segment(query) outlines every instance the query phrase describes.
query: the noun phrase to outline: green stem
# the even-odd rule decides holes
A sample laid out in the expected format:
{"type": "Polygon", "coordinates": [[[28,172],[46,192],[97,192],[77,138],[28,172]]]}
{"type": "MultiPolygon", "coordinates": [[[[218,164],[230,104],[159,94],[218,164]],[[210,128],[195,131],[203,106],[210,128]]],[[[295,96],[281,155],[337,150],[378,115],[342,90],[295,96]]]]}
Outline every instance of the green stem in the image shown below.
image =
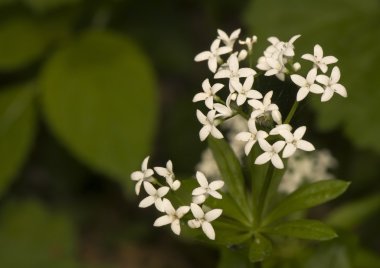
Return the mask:
{"type": "Polygon", "coordinates": [[[268,193],[272,180],[274,172],[274,167],[273,165],[269,165],[264,182],[263,186],[260,193],[258,203],[258,218],[259,216],[258,222],[260,223],[263,212],[265,208],[266,201],[268,193]]]}
{"type": "Polygon", "coordinates": [[[295,101],[291,109],[284,122],[284,124],[289,124],[295,113],[298,107],[298,103],[299,105],[298,101],[295,101]]]}

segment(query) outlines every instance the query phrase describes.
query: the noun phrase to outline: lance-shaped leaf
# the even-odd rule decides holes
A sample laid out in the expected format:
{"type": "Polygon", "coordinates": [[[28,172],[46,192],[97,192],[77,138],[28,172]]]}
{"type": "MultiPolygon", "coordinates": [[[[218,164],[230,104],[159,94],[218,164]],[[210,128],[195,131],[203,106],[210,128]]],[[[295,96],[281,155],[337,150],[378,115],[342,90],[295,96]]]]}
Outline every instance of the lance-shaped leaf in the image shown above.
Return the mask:
{"type": "Polygon", "coordinates": [[[298,220],[294,220],[281,223],[276,225],[272,227],[267,227],[263,229],[263,232],[270,234],[277,235],[313,240],[317,240],[321,241],[328,240],[335,238],[337,235],[332,228],[325,224],[319,221],[315,220],[300,219],[298,220]]]}
{"type": "Polygon", "coordinates": [[[212,151],[214,158],[217,163],[219,170],[227,188],[229,192],[249,220],[251,217],[249,207],[247,201],[244,183],[244,178],[242,172],[240,163],[232,149],[224,139],[216,139],[210,136],[208,139],[209,146],[212,151]]]}
{"type": "Polygon", "coordinates": [[[342,194],[346,190],[350,183],[345,181],[337,180],[325,180],[303,186],[288,196],[276,207],[272,211],[264,220],[264,226],[270,223],[291,213],[313,207],[322,204],[335,198],[342,194]]]}
{"type": "Polygon", "coordinates": [[[249,250],[249,260],[252,262],[258,262],[262,261],[271,254],[273,245],[271,241],[267,238],[266,237],[261,235],[257,235],[253,241],[251,242],[249,250]]]}

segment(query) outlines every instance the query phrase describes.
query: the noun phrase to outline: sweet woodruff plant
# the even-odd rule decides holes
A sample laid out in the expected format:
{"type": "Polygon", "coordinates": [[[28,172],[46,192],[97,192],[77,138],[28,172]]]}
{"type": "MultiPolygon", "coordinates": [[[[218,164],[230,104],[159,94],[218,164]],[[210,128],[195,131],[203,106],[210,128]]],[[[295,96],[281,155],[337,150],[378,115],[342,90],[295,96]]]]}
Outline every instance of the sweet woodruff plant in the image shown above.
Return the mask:
{"type": "MultiPolygon", "coordinates": [[[[267,38],[270,44],[259,59],[254,70],[252,62],[253,47],[257,40],[256,35],[239,41],[240,28],[229,35],[220,29],[209,50],[202,52],[195,56],[195,62],[206,62],[212,75],[202,82],[202,91],[194,95],[193,102],[204,104],[204,109],[196,111],[196,116],[201,126],[199,134],[200,141],[207,141],[212,154],[201,163],[205,171],[197,170],[194,179],[180,180],[174,174],[172,161],[168,161],[165,167],[149,167],[149,157],[145,157],[140,171],[136,171],[131,174],[131,179],[136,182],[135,189],[137,196],[143,191],[148,195],[142,199],[139,206],[143,208],[154,206],[161,214],[152,225],[158,227],[169,225],[174,234],[193,238],[199,241],[206,241],[238,250],[252,262],[262,261],[271,254],[276,236],[283,236],[314,240],[328,240],[336,237],[336,233],[329,226],[318,220],[305,219],[302,213],[294,214],[326,202],[342,194],[348,186],[347,182],[334,179],[320,178],[308,183],[299,183],[286,193],[280,190],[291,178],[290,174],[296,174],[298,165],[292,164],[288,171],[288,163],[296,163],[294,159],[314,153],[315,147],[307,138],[307,127],[294,125],[292,120],[300,102],[310,95],[317,94],[324,103],[337,95],[347,97],[346,88],[340,84],[340,68],[335,65],[338,60],[333,56],[325,56],[322,47],[318,44],[314,46],[313,54],[303,54],[300,59],[296,57],[294,44],[300,35],[293,36],[287,43],[275,37],[267,38]],[[270,84],[266,87],[265,82],[271,77],[296,89],[296,94],[290,94],[274,87],[279,82],[270,84]],[[295,96],[289,107],[280,109],[283,98],[289,101],[289,96],[295,96]],[[213,174],[218,177],[210,177],[210,168],[214,160],[217,170],[213,174]],[[306,71],[297,60],[302,60],[306,71]]],[[[328,166],[327,160],[324,166],[328,166]]]]}

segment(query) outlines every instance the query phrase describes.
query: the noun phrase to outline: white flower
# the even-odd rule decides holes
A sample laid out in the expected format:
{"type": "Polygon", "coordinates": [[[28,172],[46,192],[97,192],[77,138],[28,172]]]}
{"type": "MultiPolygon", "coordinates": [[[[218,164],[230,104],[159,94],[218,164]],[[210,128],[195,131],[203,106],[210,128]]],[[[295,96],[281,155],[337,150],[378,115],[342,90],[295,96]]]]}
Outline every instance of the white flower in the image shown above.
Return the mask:
{"type": "Polygon", "coordinates": [[[215,39],[211,45],[210,50],[211,51],[205,51],[200,53],[196,55],[195,60],[197,62],[201,61],[208,60],[208,66],[210,70],[214,73],[215,73],[217,69],[217,65],[218,57],[221,55],[231,52],[232,50],[231,48],[226,46],[222,47],[219,47],[221,39],[216,39],[216,41],[215,39]]]}
{"type": "Polygon", "coordinates": [[[245,142],[247,142],[244,148],[245,154],[248,156],[253,146],[256,142],[256,141],[260,139],[264,139],[268,137],[268,134],[264,131],[261,130],[257,131],[256,125],[254,119],[249,119],[248,124],[249,132],[241,132],[236,135],[236,139],[245,142]]]}
{"type": "Polygon", "coordinates": [[[149,156],[144,159],[141,167],[141,171],[136,171],[131,174],[131,178],[133,181],[137,181],[135,188],[136,195],[139,195],[140,191],[141,185],[145,179],[146,180],[149,179],[154,173],[152,169],[148,169],[147,165],[148,167],[149,156]]]}
{"type": "Polygon", "coordinates": [[[154,169],[158,175],[159,175],[165,178],[167,183],[170,187],[171,189],[175,191],[179,188],[181,184],[179,180],[175,180],[175,176],[173,170],[173,166],[172,161],[169,160],[166,165],[166,168],[162,167],[155,167],[154,169]]]}
{"type": "Polygon", "coordinates": [[[248,49],[249,53],[250,51],[251,53],[253,44],[257,42],[257,36],[253,35],[252,37],[248,37],[244,40],[239,40],[239,44],[244,45],[246,45],[248,49]]]}
{"type": "Polygon", "coordinates": [[[158,227],[166,225],[171,224],[171,228],[173,232],[177,235],[180,235],[181,230],[180,225],[180,220],[183,216],[189,212],[190,208],[189,206],[182,206],[175,210],[173,206],[169,200],[168,199],[164,199],[163,201],[163,205],[164,211],[167,215],[162,216],[156,219],[153,225],[156,227],[158,227]]]}
{"type": "Polygon", "coordinates": [[[285,74],[286,74],[288,70],[286,69],[284,65],[279,59],[271,58],[266,58],[267,65],[269,66],[269,70],[266,71],[264,75],[267,76],[277,75],[275,76],[282,81],[286,80],[285,79],[285,74]]]}
{"type": "Polygon", "coordinates": [[[228,36],[223,30],[217,29],[218,37],[226,46],[231,48],[232,49],[236,40],[238,39],[241,29],[238,29],[232,32],[230,36],[228,36]]]}
{"type": "Polygon", "coordinates": [[[293,43],[302,35],[296,35],[292,37],[291,37],[289,41],[285,43],[283,43],[281,48],[280,49],[285,56],[288,57],[293,57],[295,55],[294,51],[294,47],[293,43]]]}
{"type": "Polygon", "coordinates": [[[209,79],[207,79],[203,81],[202,86],[204,92],[197,93],[194,97],[192,102],[205,101],[205,105],[210,109],[213,109],[213,99],[215,95],[218,91],[224,87],[224,85],[219,83],[217,83],[212,86],[210,84],[209,79]]]}
{"type": "Polygon", "coordinates": [[[214,77],[214,78],[218,79],[223,78],[229,78],[231,82],[231,80],[237,80],[241,77],[247,77],[255,75],[256,73],[257,72],[250,68],[240,68],[239,70],[239,62],[237,57],[234,53],[229,57],[228,62],[228,69],[222,69],[217,72],[214,77]]]}
{"type": "Polygon", "coordinates": [[[279,124],[281,125],[277,125],[273,128],[271,130],[269,133],[271,135],[279,135],[279,131],[283,129],[290,131],[292,130],[292,126],[288,124],[279,124]]]}
{"type": "Polygon", "coordinates": [[[158,210],[162,212],[164,208],[163,206],[163,202],[162,198],[168,193],[169,189],[169,187],[165,186],[158,189],[155,189],[153,185],[149,182],[145,181],[143,185],[145,190],[149,196],[145,198],[139,203],[139,207],[144,208],[151,206],[153,204],[155,204],[155,206],[158,210]]]}
{"type": "Polygon", "coordinates": [[[325,86],[325,89],[323,95],[322,93],[321,102],[325,102],[331,99],[334,93],[335,92],[343,97],[347,97],[347,93],[346,88],[342,85],[338,83],[340,79],[340,71],[339,69],[336,65],[332,70],[330,78],[328,76],[324,75],[317,75],[316,80],[320,83],[325,86]]]}
{"type": "Polygon", "coordinates": [[[296,98],[298,102],[302,100],[311,92],[316,94],[320,94],[324,92],[324,89],[319,85],[314,83],[317,76],[317,68],[312,68],[307,75],[306,79],[303,77],[297,74],[291,75],[291,79],[294,83],[300,87],[300,88],[297,94],[297,98],[296,98]]]}
{"type": "Polygon", "coordinates": [[[265,117],[267,120],[267,116],[270,112],[272,118],[277,124],[281,124],[282,120],[282,117],[278,107],[276,104],[271,103],[271,99],[273,94],[273,91],[269,91],[264,97],[263,102],[253,99],[248,101],[248,104],[252,106],[255,110],[251,113],[251,118],[256,118],[265,117]]]}
{"type": "Polygon", "coordinates": [[[259,155],[255,161],[255,164],[259,165],[269,162],[267,161],[271,161],[274,166],[279,169],[283,169],[284,165],[279,155],[279,152],[283,149],[285,145],[285,141],[278,141],[271,145],[264,139],[261,139],[258,141],[260,146],[264,152],[263,154],[259,155]]]}
{"type": "Polygon", "coordinates": [[[224,117],[226,118],[232,116],[234,112],[230,107],[228,103],[228,101],[226,105],[225,105],[218,103],[214,104],[214,109],[219,113],[215,116],[218,117],[224,117]]]}
{"type": "Polygon", "coordinates": [[[191,210],[193,215],[195,219],[187,221],[190,228],[197,228],[201,227],[206,236],[210,239],[213,240],[215,239],[215,232],[210,222],[211,222],[218,218],[222,213],[222,209],[214,209],[209,211],[205,213],[199,205],[192,203],[191,206],[191,210]]]}
{"type": "Polygon", "coordinates": [[[281,136],[285,138],[286,144],[282,156],[283,158],[287,158],[294,154],[297,149],[300,149],[304,151],[311,151],[315,150],[314,146],[309,142],[302,139],[306,131],[306,128],[307,127],[303,126],[296,129],[293,134],[289,131],[285,129],[280,130],[279,132],[281,136]]]}
{"type": "Polygon", "coordinates": [[[317,44],[314,47],[314,55],[309,54],[305,54],[301,57],[304,59],[310,61],[314,63],[314,66],[318,67],[323,73],[326,73],[328,69],[327,65],[332,64],[337,62],[338,60],[336,57],[332,56],[327,56],[323,57],[323,50],[321,46],[317,44]]]}
{"type": "Polygon", "coordinates": [[[195,188],[192,192],[192,195],[196,197],[194,200],[196,201],[195,203],[199,204],[204,202],[207,196],[210,195],[215,198],[218,199],[222,199],[222,195],[216,191],[220,189],[224,186],[224,182],[221,180],[217,180],[213,181],[210,183],[208,183],[207,179],[203,173],[197,170],[196,177],[200,187],[195,188]]]}
{"type": "Polygon", "coordinates": [[[260,99],[263,97],[261,93],[257,91],[252,89],[253,81],[254,83],[254,77],[252,76],[248,76],[250,77],[247,77],[243,85],[238,81],[231,81],[231,85],[234,90],[236,91],[237,95],[236,102],[238,106],[240,106],[246,102],[247,98],[254,99],[260,99]]]}
{"type": "Polygon", "coordinates": [[[216,112],[215,110],[208,111],[207,118],[201,111],[197,110],[197,117],[200,123],[204,125],[200,131],[199,135],[201,141],[204,141],[208,136],[211,133],[212,136],[218,139],[222,139],[223,137],[222,133],[216,128],[215,116],[216,112]]]}

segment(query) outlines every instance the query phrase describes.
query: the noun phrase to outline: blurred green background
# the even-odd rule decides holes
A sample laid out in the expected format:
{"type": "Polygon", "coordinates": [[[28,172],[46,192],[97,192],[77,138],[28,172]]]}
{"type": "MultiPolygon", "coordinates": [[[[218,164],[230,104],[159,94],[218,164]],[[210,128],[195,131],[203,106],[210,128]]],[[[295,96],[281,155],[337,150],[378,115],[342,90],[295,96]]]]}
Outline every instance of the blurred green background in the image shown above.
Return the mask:
{"type": "Polygon", "coordinates": [[[0,267],[10,268],[57,267],[238,267],[238,262],[210,247],[176,239],[167,228],[153,229],[152,224],[156,216],[153,210],[138,210],[130,180],[130,172],[138,169],[143,158],[150,153],[153,166],[162,165],[169,159],[173,160],[176,175],[190,177],[205,145],[198,141],[199,126],[195,117],[196,106],[191,101],[194,94],[201,89],[201,83],[209,74],[206,65],[193,63],[194,55],[208,48],[219,27],[229,33],[236,28],[243,28],[242,37],[254,34],[260,38],[255,49],[259,55],[268,44],[265,39],[273,34],[285,40],[296,34],[303,34],[296,44],[297,55],[312,51],[314,43],[322,45],[327,53],[338,57],[342,73],[342,82],[348,90],[349,99],[335,98],[323,106],[313,97],[295,119],[311,128],[310,136],[317,148],[329,148],[340,164],[335,173],[337,178],[352,181],[349,191],[338,200],[311,212],[312,216],[324,219],[339,229],[340,239],[318,244],[306,244],[302,242],[282,241],[286,246],[277,249],[276,255],[266,267],[375,267],[380,267],[380,110],[380,2],[376,0],[295,1],[265,0],[193,0],[176,1],[98,0],[0,0],[0,267]]]}

